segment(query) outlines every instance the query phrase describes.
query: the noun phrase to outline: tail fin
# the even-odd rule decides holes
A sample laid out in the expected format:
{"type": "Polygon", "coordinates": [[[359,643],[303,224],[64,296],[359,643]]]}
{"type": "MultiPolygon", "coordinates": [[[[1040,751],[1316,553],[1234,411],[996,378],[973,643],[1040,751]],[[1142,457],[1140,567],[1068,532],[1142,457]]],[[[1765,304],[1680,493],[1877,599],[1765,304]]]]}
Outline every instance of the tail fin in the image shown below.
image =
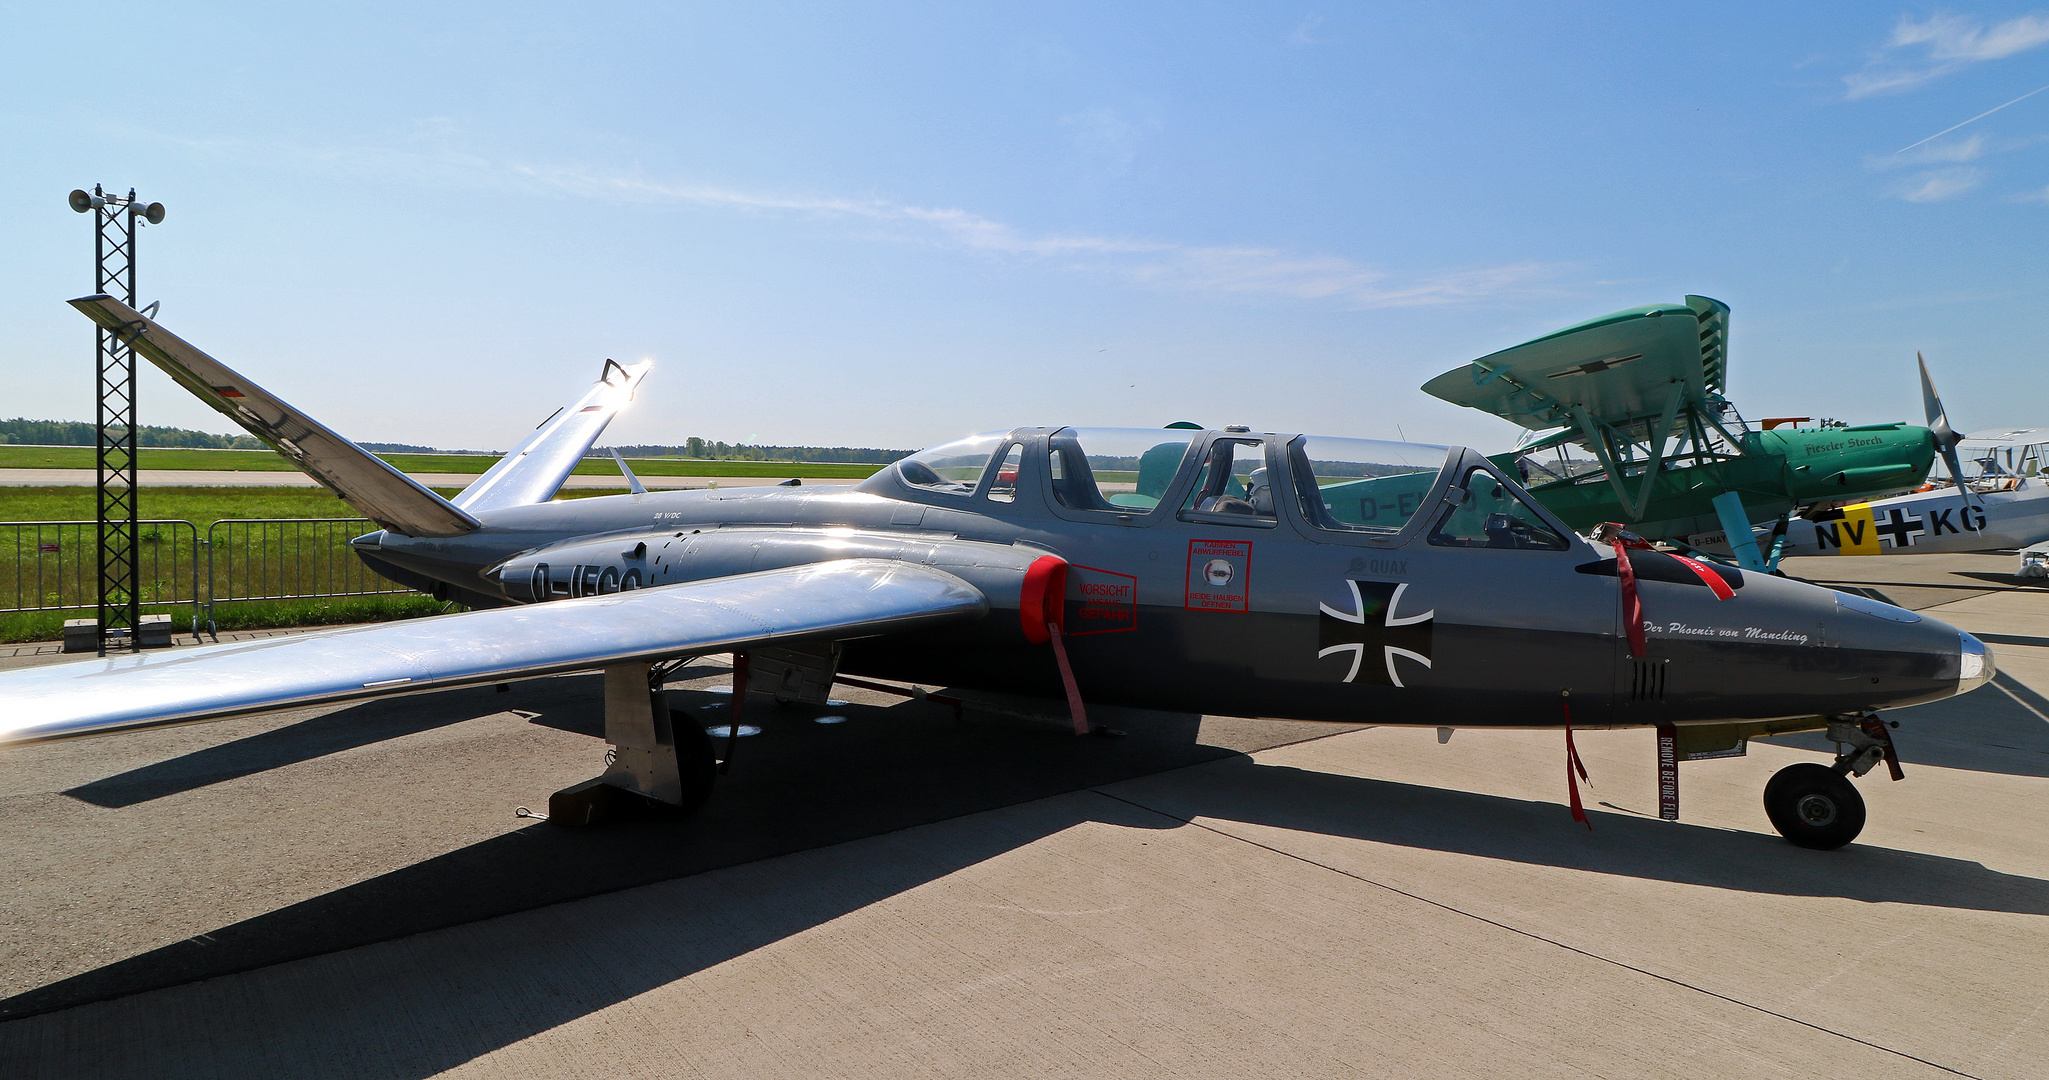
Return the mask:
{"type": "Polygon", "coordinates": [[[519,445],[454,499],[454,506],[464,511],[479,512],[543,502],[551,499],[615,415],[631,401],[640,381],[652,367],[652,360],[628,367],[607,359],[597,382],[580,399],[550,415],[519,445]]]}
{"type": "Polygon", "coordinates": [[[481,525],[474,517],[147,318],[117,299],[102,294],[69,301],[72,305],[125,342],[203,400],[291,460],[299,468],[383,528],[416,537],[454,536],[471,532],[481,525]]]}

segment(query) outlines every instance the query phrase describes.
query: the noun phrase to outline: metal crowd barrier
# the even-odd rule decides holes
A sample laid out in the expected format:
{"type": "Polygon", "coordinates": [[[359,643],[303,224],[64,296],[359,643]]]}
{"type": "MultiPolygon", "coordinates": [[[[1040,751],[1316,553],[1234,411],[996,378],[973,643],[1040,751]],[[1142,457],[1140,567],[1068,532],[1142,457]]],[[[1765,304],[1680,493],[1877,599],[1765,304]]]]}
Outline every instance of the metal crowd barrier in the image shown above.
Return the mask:
{"type": "MultiPolygon", "coordinates": [[[[285,600],[409,593],[413,591],[374,574],[350,549],[347,541],[376,527],[362,518],[302,519],[221,519],[204,530],[188,520],[156,519],[138,522],[138,561],[142,607],[190,606],[190,631],[213,630],[214,603],[247,600],[285,600]]],[[[95,609],[98,603],[97,522],[91,521],[0,522],[0,612],[95,609]]]]}
{"type": "Polygon", "coordinates": [[[365,518],[297,519],[219,519],[206,532],[209,589],[205,606],[207,626],[212,627],[214,603],[220,601],[299,599],[408,593],[414,591],[374,574],[353,552],[347,541],[375,529],[365,518]]]}
{"type": "MultiPolygon", "coordinates": [[[[97,609],[98,602],[98,554],[97,521],[0,522],[0,612],[97,609]]],[[[195,634],[201,622],[202,586],[200,574],[202,540],[194,523],[173,518],[138,521],[136,553],[141,606],[151,608],[191,606],[190,627],[195,634]]]]}

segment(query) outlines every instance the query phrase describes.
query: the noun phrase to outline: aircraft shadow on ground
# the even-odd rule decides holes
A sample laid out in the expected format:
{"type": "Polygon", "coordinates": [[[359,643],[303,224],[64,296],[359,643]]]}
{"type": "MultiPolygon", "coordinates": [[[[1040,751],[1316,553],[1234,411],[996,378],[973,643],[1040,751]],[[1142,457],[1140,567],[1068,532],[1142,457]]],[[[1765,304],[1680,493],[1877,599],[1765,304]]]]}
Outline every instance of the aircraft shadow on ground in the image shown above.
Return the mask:
{"type": "Polygon", "coordinates": [[[1625,812],[1590,811],[1592,832],[1573,824],[1561,805],[1261,764],[1244,757],[1211,766],[1199,793],[1176,787],[1171,796],[1142,780],[1112,793],[1175,818],[1238,822],[1520,863],[1763,894],[1822,897],[2049,916],[2049,881],[1994,871],[1974,862],[1856,843],[1833,853],[1796,848],[1768,830],[1760,808],[1757,831],[1737,831],[1669,822],[1625,812]]]}
{"type": "MultiPolygon", "coordinates": [[[[932,703],[834,707],[848,722],[820,726],[811,711],[752,699],[746,717],[765,734],[740,740],[734,768],[703,812],[685,822],[625,821],[577,831],[540,823],[0,1001],[1,1020],[278,963],[856,839],[1219,758],[1235,752],[1198,742],[1199,715],[1102,709],[1095,713],[1130,733],[1123,739],[1081,739],[1055,725],[1003,719],[956,719],[951,709],[932,703]]],[[[88,785],[103,804],[127,805],[429,727],[410,707],[384,719],[372,715],[392,701],[316,718],[88,785]],[[335,730],[345,722],[368,723],[369,737],[335,730]]],[[[569,699],[558,713],[580,717],[574,729],[596,738],[601,731],[593,685],[551,689],[569,699]]],[[[439,724],[499,710],[488,690],[423,696],[416,703],[449,699],[439,724]]],[[[672,689],[671,704],[717,723],[727,720],[730,695],[672,689]]]]}
{"type": "MultiPolygon", "coordinates": [[[[1991,684],[1960,697],[1885,713],[1885,718],[1902,723],[1894,738],[1905,767],[1921,765],[2024,776],[2049,778],[2049,700],[2006,672],[1999,672],[1991,684]]],[[[1837,748],[1821,732],[1775,737],[1770,742],[1800,749],[1834,754],[1837,748]]]]}
{"type": "MultiPolygon", "coordinates": [[[[630,822],[589,830],[529,827],[1,1001],[0,1016],[16,1017],[254,968],[847,841],[1067,791],[1131,780],[1090,799],[1041,802],[995,828],[958,830],[944,845],[904,839],[821,852],[799,882],[768,867],[722,882],[733,902],[681,911],[616,898],[545,934],[522,936],[507,923],[478,927],[492,958],[491,978],[446,980],[393,959],[383,978],[427,985],[464,1023],[441,1039],[380,1042],[378,1072],[429,1076],[1076,825],[1095,821],[1135,829],[1175,829],[1199,818],[1227,831],[1236,822],[1521,863],[1745,892],[2049,915],[2049,882],[1993,871],[1978,863],[1864,845],[1824,854],[1797,849],[1766,832],[1734,832],[1596,810],[1592,834],[1573,825],[1560,805],[1269,765],[1193,742],[1197,717],[1123,715],[1130,740],[1079,740],[1054,732],[957,723],[930,705],[871,710],[892,722],[804,729],[799,739],[749,739],[742,769],[702,816],[683,823],[630,822]],[[1198,784],[1147,779],[1167,767],[1208,761],[1198,784]],[[509,1009],[499,995],[505,983],[540,984],[509,1009]]],[[[334,1011],[304,1023],[304,1038],[336,1041],[384,1022],[404,992],[332,998],[334,1011]]],[[[332,1055],[338,1069],[365,1066],[360,1046],[332,1055]]]]}
{"type": "MultiPolygon", "coordinates": [[[[596,676],[531,680],[516,684],[509,696],[481,687],[363,703],[70,788],[64,794],[99,807],[122,808],[255,774],[517,708],[538,724],[593,737],[602,736],[602,712],[596,676]]],[[[672,678],[684,680],[719,674],[722,668],[694,667],[677,672],[672,678]]]]}
{"type": "Polygon", "coordinates": [[[2022,579],[2010,574],[1974,571],[1951,571],[1955,576],[1975,579],[2007,588],[2041,591],[2049,588],[2049,579],[2022,579]]]}

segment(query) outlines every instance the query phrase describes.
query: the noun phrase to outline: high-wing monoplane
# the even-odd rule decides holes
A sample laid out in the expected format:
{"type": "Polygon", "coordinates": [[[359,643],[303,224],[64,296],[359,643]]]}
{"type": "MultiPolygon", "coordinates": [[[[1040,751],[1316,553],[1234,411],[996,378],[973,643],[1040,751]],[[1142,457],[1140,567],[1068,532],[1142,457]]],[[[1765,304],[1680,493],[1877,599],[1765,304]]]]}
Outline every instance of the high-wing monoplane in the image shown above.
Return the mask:
{"type": "MultiPolygon", "coordinates": [[[[1924,482],[1937,453],[1945,456],[1958,476],[1956,443],[1923,364],[1920,374],[1931,427],[1894,423],[1807,429],[1746,423],[1725,395],[1729,308],[1718,300],[1688,295],[1683,303],[1649,305],[1611,313],[1472,361],[1428,381],[1422,389],[1441,399],[1498,415],[1538,435],[1498,461],[1516,461],[1537,499],[1576,529],[1614,520],[1649,538],[1675,540],[1709,532],[1748,537],[1752,523],[1784,520],[1804,506],[1848,502],[1910,490],[1924,482]],[[1563,451],[1574,444],[1595,456],[1594,468],[1576,468],[1563,451]],[[1558,452],[1555,468],[1542,462],[1546,450],[1558,452]]],[[[1768,568],[1769,558],[1740,546],[1735,555],[1750,569],[1768,568]]]]}
{"type": "Polygon", "coordinates": [[[926,448],[854,486],[648,492],[550,502],[561,481],[646,373],[607,362],[602,380],[457,497],[445,501],[121,302],[97,295],[73,304],[380,523],[353,547],[378,572],[477,610],[425,619],[0,673],[0,742],[53,739],[602,668],[609,768],[550,800],[556,819],[588,820],[607,805],[697,806],[711,791],[718,751],[699,724],[665,708],[660,679],[682,657],[733,652],[736,703],[751,691],[816,702],[847,675],[1066,699],[1077,732],[1087,731],[1086,702],[1224,714],[1456,728],[1563,728],[1569,761],[1572,727],[1647,727],[1659,731],[1662,813],[1677,817],[1677,761],[1739,754],[1750,737],[1823,729],[1848,748],[1832,766],[1809,762],[1783,769],[1765,790],[1767,816],[1795,844],[1825,848],[1849,842],[1864,823],[1863,800],[1846,778],[1898,760],[1877,710],[1946,698],[1989,680],[1993,661],[1977,638],[1906,610],[1814,586],[1670,556],[1612,528],[1590,543],[1484,456],[1467,449],[1246,430],[1011,428],[926,448]]]}

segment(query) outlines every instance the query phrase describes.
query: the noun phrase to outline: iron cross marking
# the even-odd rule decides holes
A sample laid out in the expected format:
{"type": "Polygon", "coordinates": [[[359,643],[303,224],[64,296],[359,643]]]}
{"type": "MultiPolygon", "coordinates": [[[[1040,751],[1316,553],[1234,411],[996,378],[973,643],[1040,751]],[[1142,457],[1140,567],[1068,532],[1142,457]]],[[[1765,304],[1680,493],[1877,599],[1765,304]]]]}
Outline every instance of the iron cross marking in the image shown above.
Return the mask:
{"type": "Polygon", "coordinates": [[[1910,515],[1901,507],[1892,507],[1886,509],[1886,519],[1884,523],[1875,525],[1874,531],[1887,538],[1893,548],[1902,549],[1912,546],[1916,535],[1926,531],[1919,515],[1910,515]]]}
{"type": "Polygon", "coordinates": [[[1431,667],[1430,653],[1435,609],[1408,616],[1396,615],[1408,583],[1347,580],[1355,611],[1348,613],[1319,602],[1320,658],[1350,652],[1351,666],[1343,681],[1404,687],[1396,667],[1397,656],[1431,667]],[[1365,663],[1369,650],[1376,651],[1376,664],[1365,663]]]}

